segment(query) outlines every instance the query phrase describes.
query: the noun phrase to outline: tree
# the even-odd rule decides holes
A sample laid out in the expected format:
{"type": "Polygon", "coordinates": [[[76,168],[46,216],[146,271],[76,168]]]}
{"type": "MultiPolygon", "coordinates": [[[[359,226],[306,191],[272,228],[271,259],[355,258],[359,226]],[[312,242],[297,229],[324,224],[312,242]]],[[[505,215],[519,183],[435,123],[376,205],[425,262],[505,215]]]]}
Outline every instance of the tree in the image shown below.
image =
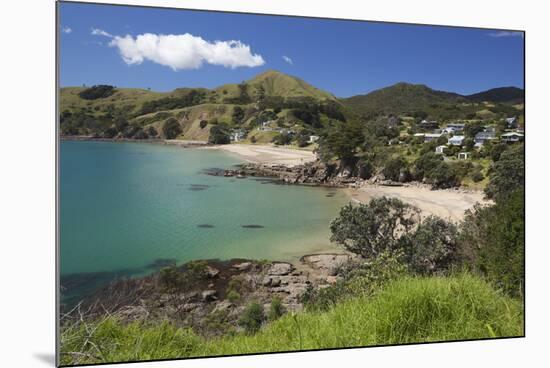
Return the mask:
{"type": "Polygon", "coordinates": [[[494,206],[477,206],[472,210],[468,211],[461,227],[460,239],[461,251],[464,257],[473,268],[483,273],[500,288],[514,296],[522,295],[524,287],[525,209],[523,186],[508,194],[505,200],[498,200],[494,206]]]}
{"type": "Polygon", "coordinates": [[[419,213],[418,209],[408,205],[397,199],[393,198],[382,197],[373,199],[367,204],[360,204],[356,206],[349,204],[341,208],[339,216],[330,223],[331,236],[330,240],[342,246],[349,251],[367,258],[375,258],[383,252],[393,253],[405,249],[407,245],[407,234],[416,223],[419,213]]]}
{"type": "Polygon", "coordinates": [[[407,163],[403,158],[399,157],[400,158],[393,158],[388,160],[384,166],[382,172],[385,178],[394,181],[404,181],[400,180],[402,175],[407,173],[407,163]]]}
{"type": "Polygon", "coordinates": [[[510,149],[506,150],[500,155],[500,159],[491,166],[489,173],[489,183],[485,189],[485,192],[489,198],[493,198],[498,201],[504,199],[518,188],[523,188],[525,179],[525,169],[524,146],[525,145],[521,144],[510,149]]]}
{"type": "Polygon", "coordinates": [[[235,106],[233,110],[232,117],[232,119],[233,123],[238,124],[240,124],[242,121],[244,117],[244,110],[239,106],[235,106]]]}
{"type": "Polygon", "coordinates": [[[110,85],[95,85],[91,87],[84,90],[79,93],[79,97],[83,99],[89,100],[93,100],[101,98],[105,98],[111,96],[115,91],[115,87],[110,85]]]}
{"type": "Polygon", "coordinates": [[[208,140],[209,143],[214,144],[229,144],[230,142],[230,137],[226,129],[219,125],[215,125],[210,128],[210,132],[208,140]]]}
{"type": "Polygon", "coordinates": [[[467,137],[474,138],[477,133],[485,131],[484,130],[484,123],[480,121],[475,121],[477,122],[471,122],[466,124],[464,128],[464,132],[467,137]]]}
{"type": "Polygon", "coordinates": [[[205,120],[201,120],[199,124],[200,128],[203,129],[208,125],[208,121],[205,120]]]}
{"type": "Polygon", "coordinates": [[[457,229],[455,225],[435,216],[429,216],[421,222],[416,230],[411,237],[410,242],[410,247],[408,253],[408,263],[415,273],[428,274],[439,273],[448,270],[452,264],[456,263],[458,259],[458,246],[457,229]]]}
{"type": "Polygon", "coordinates": [[[475,144],[475,143],[474,139],[470,138],[465,138],[463,142],[463,146],[465,147],[466,151],[470,151],[474,148],[475,144]]]}
{"type": "Polygon", "coordinates": [[[281,133],[275,136],[274,135],[272,142],[276,144],[274,145],[287,145],[291,143],[292,137],[290,134],[286,133],[281,133]]]}
{"type": "Polygon", "coordinates": [[[357,122],[352,122],[348,123],[340,123],[330,127],[324,131],[319,140],[319,151],[321,159],[326,162],[335,157],[345,161],[353,158],[364,139],[362,126],[357,122]]]}
{"type": "Polygon", "coordinates": [[[178,121],[174,118],[170,118],[165,121],[165,122],[163,126],[163,132],[166,139],[173,139],[175,138],[182,133],[182,129],[178,121]]]}

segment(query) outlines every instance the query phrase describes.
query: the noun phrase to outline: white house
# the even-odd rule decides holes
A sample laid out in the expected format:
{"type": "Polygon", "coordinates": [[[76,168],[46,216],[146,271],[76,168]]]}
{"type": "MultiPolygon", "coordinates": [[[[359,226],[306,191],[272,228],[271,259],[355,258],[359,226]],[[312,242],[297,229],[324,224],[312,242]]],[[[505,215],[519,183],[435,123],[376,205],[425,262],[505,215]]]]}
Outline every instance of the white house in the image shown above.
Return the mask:
{"type": "Polygon", "coordinates": [[[505,121],[509,129],[514,129],[518,127],[518,121],[516,117],[509,117],[511,118],[506,118],[505,121]]]}
{"type": "Polygon", "coordinates": [[[458,130],[452,127],[446,127],[441,130],[442,135],[443,134],[453,134],[458,130]]]}
{"type": "Polygon", "coordinates": [[[470,155],[470,152],[462,152],[458,153],[458,159],[461,160],[465,160],[469,159],[470,155]]]}
{"type": "Polygon", "coordinates": [[[456,131],[459,131],[464,129],[465,125],[464,123],[449,123],[448,125],[447,123],[447,128],[452,128],[456,131]]]}
{"type": "Polygon", "coordinates": [[[314,143],[318,141],[319,140],[319,136],[315,135],[310,135],[309,138],[308,143],[314,143]]]}
{"type": "Polygon", "coordinates": [[[462,145],[465,138],[465,136],[461,135],[455,135],[448,140],[448,145],[460,146],[462,145]]]}
{"type": "Polygon", "coordinates": [[[424,136],[424,142],[429,142],[437,139],[443,135],[440,133],[425,133],[424,136]]]}
{"type": "Polygon", "coordinates": [[[444,145],[440,145],[435,148],[435,153],[438,154],[444,154],[444,152],[448,147],[444,145]]]}
{"type": "Polygon", "coordinates": [[[494,132],[480,132],[476,134],[474,138],[475,143],[483,144],[488,141],[496,139],[496,133],[494,132]]]}
{"type": "Polygon", "coordinates": [[[509,143],[513,143],[521,141],[524,139],[524,134],[523,134],[516,132],[507,132],[509,133],[502,134],[501,137],[505,142],[509,143]]]}

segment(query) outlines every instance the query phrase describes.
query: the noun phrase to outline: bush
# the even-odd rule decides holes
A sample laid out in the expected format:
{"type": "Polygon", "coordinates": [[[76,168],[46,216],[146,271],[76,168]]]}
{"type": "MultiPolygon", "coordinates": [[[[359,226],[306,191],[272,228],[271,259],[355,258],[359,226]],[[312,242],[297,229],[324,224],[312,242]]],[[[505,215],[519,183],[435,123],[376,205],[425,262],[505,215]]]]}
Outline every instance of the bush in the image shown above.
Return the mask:
{"type": "Polygon", "coordinates": [[[178,121],[174,118],[170,118],[165,121],[165,122],[163,126],[163,132],[166,139],[173,139],[180,135],[182,131],[181,127],[178,121]]]}
{"type": "Polygon", "coordinates": [[[483,180],[484,178],[484,176],[482,172],[478,169],[479,170],[474,171],[471,176],[472,180],[476,183],[477,183],[483,180]]]}
{"type": "Polygon", "coordinates": [[[200,128],[203,129],[208,125],[208,121],[205,120],[201,120],[199,124],[200,128]]]}
{"type": "Polygon", "coordinates": [[[485,192],[489,198],[495,198],[497,201],[505,198],[519,188],[523,188],[525,180],[525,168],[524,145],[521,144],[503,152],[500,156],[500,159],[495,163],[494,163],[489,172],[489,183],[485,189],[485,192]]]}
{"type": "Polygon", "coordinates": [[[161,269],[159,275],[161,284],[167,289],[175,289],[179,288],[182,284],[182,273],[178,270],[176,266],[166,267],[161,269]]]}
{"type": "Polygon", "coordinates": [[[108,85],[95,85],[82,91],[78,94],[80,98],[87,100],[93,100],[101,98],[105,98],[111,96],[115,91],[115,87],[108,85]]]}
{"type": "Polygon", "coordinates": [[[272,142],[276,145],[287,145],[291,143],[292,137],[290,134],[285,133],[281,133],[273,137],[272,142]]]}
{"type": "Polygon", "coordinates": [[[279,318],[285,313],[285,309],[282,303],[282,301],[280,297],[276,296],[272,299],[270,306],[269,312],[268,315],[268,320],[273,321],[279,318]]]}
{"type": "Polygon", "coordinates": [[[230,142],[230,138],[229,134],[226,130],[226,129],[219,125],[215,125],[210,128],[210,133],[209,137],[208,142],[212,144],[229,144],[230,142]]]}
{"type": "Polygon", "coordinates": [[[349,204],[341,208],[339,216],[330,223],[331,236],[330,240],[342,246],[349,251],[367,258],[374,258],[383,252],[391,254],[395,251],[402,249],[406,246],[404,234],[408,233],[417,221],[418,213],[417,209],[395,198],[382,197],[373,199],[367,204],[360,204],[356,206],[349,204]]]}
{"type": "Polygon", "coordinates": [[[488,277],[491,281],[511,295],[515,296],[523,294],[524,284],[525,213],[524,198],[524,191],[522,187],[507,196],[505,200],[497,200],[496,205],[483,207],[478,206],[473,210],[468,212],[461,226],[461,250],[468,261],[468,264],[488,277]]]}
{"type": "Polygon", "coordinates": [[[240,299],[240,295],[237,291],[233,290],[230,290],[227,294],[227,298],[230,302],[234,303],[238,301],[240,299]]]}
{"type": "Polygon", "coordinates": [[[265,320],[265,317],[263,308],[260,304],[256,303],[251,303],[246,309],[241,317],[238,321],[239,326],[243,327],[247,334],[253,334],[257,332],[260,328],[265,320]]]}
{"type": "Polygon", "coordinates": [[[414,272],[421,274],[432,274],[445,272],[450,269],[452,265],[457,264],[459,251],[458,253],[457,229],[455,225],[440,218],[433,216],[429,216],[420,223],[418,227],[412,235],[410,241],[410,247],[407,257],[407,262],[414,272]]]}
{"type": "Polygon", "coordinates": [[[400,158],[396,158],[388,160],[384,166],[382,172],[385,178],[394,181],[400,181],[400,176],[407,172],[407,164],[403,158],[399,157],[400,158]]]}

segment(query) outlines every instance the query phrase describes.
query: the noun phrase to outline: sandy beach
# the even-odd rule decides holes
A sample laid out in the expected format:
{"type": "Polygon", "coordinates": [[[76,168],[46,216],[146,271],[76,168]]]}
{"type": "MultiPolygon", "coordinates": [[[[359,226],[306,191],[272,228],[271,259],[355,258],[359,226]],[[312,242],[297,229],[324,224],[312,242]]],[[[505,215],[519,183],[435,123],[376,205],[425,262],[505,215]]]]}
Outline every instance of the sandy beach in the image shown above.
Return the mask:
{"type": "Polygon", "coordinates": [[[268,145],[229,144],[210,147],[205,147],[205,149],[220,149],[237,155],[246,161],[252,163],[273,164],[273,165],[277,164],[290,166],[294,166],[317,160],[316,159],[316,155],[311,151],[295,149],[285,148],[268,145]]]}
{"type": "Polygon", "coordinates": [[[473,208],[476,203],[487,204],[492,203],[484,199],[484,194],[478,191],[448,190],[432,190],[426,187],[418,186],[409,186],[395,187],[375,185],[367,185],[357,189],[350,190],[350,194],[353,200],[363,203],[367,203],[370,199],[383,196],[397,198],[420,209],[424,215],[434,215],[455,221],[459,221],[463,219],[466,210],[473,208]]]}

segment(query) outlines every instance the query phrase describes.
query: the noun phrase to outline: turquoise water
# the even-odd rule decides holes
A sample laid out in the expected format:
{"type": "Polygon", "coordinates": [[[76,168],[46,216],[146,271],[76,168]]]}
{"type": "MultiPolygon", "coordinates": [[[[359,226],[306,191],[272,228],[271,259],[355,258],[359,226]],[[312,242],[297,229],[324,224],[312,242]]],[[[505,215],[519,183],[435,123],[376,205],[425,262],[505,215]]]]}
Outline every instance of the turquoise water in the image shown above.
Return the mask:
{"type": "Polygon", "coordinates": [[[80,280],[74,284],[81,287],[84,281],[100,284],[118,275],[144,274],[155,268],[150,264],[159,259],[172,259],[180,263],[195,259],[217,259],[246,258],[281,260],[291,260],[305,254],[330,248],[328,224],[348,198],[343,192],[327,189],[266,183],[254,178],[239,179],[209,176],[201,171],[210,168],[227,168],[241,162],[238,158],[217,150],[186,149],[180,147],[141,143],[88,142],[65,141],[60,144],[60,265],[62,281],[68,284],[68,276],[78,274],[80,280]],[[243,228],[242,225],[259,225],[263,227],[243,228]]]}

